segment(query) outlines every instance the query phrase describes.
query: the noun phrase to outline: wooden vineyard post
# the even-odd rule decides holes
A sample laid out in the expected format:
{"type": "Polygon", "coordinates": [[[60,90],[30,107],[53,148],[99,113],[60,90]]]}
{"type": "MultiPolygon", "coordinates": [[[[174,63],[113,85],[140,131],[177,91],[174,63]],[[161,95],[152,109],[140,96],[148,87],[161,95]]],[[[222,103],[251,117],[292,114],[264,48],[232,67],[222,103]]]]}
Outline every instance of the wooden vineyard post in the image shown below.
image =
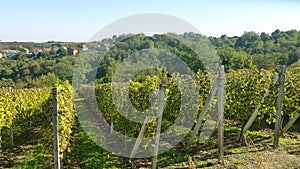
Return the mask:
{"type": "Polygon", "coordinates": [[[242,130],[239,140],[241,141],[245,134],[248,129],[249,129],[256,118],[258,114],[258,112],[264,102],[266,98],[269,94],[270,93],[272,88],[277,84],[279,77],[278,75],[277,75],[273,82],[270,86],[268,90],[264,95],[259,104],[256,108],[255,110],[247,122],[242,129],[242,130]]]}
{"type": "Polygon", "coordinates": [[[282,65],[280,70],[279,77],[279,84],[280,89],[278,95],[277,105],[276,118],[275,126],[274,137],[274,141],[273,148],[276,149],[278,148],[280,133],[281,135],[281,131],[280,131],[282,126],[281,125],[281,117],[282,105],[284,97],[284,83],[285,79],[286,67],[285,65],[282,65]]]}
{"type": "Polygon", "coordinates": [[[113,120],[111,116],[111,121],[110,134],[112,134],[114,130],[113,127],[114,123],[113,125],[113,120]]]}
{"type": "Polygon", "coordinates": [[[167,86],[167,82],[166,78],[163,78],[161,84],[159,88],[158,95],[159,102],[158,106],[157,121],[156,135],[155,140],[155,145],[152,160],[152,169],[156,169],[157,167],[157,160],[159,145],[160,136],[161,128],[162,119],[164,107],[165,93],[165,89],[167,86]]]}
{"type": "MultiPolygon", "coordinates": [[[[10,144],[12,148],[14,145],[14,123],[13,121],[10,129],[10,144]]],[[[12,88],[10,87],[8,89],[9,91],[10,96],[12,92],[12,88]]]]}
{"type": "Polygon", "coordinates": [[[223,124],[224,116],[224,66],[221,66],[219,69],[218,86],[218,161],[221,162],[222,162],[224,154],[224,128],[223,124]]]}
{"type": "Polygon", "coordinates": [[[12,125],[10,129],[10,144],[12,148],[14,145],[14,122],[12,122],[12,125]]]}
{"type": "Polygon", "coordinates": [[[203,119],[208,109],[215,94],[217,90],[217,84],[215,81],[208,97],[208,98],[205,103],[204,108],[201,112],[201,113],[195,126],[191,137],[188,144],[191,145],[193,142],[195,137],[199,130],[203,119]]]}
{"type": "Polygon", "coordinates": [[[53,108],[53,123],[54,141],[53,140],[54,148],[54,165],[55,169],[60,169],[60,165],[59,148],[59,142],[58,125],[58,103],[57,98],[58,88],[56,87],[55,86],[52,90],[53,108]]]}
{"type": "Polygon", "coordinates": [[[192,135],[189,141],[189,145],[193,143],[194,139],[200,128],[203,119],[210,106],[212,99],[215,95],[215,94],[218,90],[218,98],[217,102],[218,112],[218,123],[217,121],[218,127],[218,158],[219,162],[222,162],[224,154],[224,128],[223,124],[224,118],[224,78],[225,74],[224,70],[224,66],[223,65],[219,67],[219,75],[217,79],[214,83],[211,90],[209,95],[206,101],[203,109],[194,128],[192,135]]]}
{"type": "Polygon", "coordinates": [[[0,128],[0,155],[3,155],[1,154],[2,152],[2,128],[0,128]]]}
{"type": "Polygon", "coordinates": [[[283,133],[287,132],[290,127],[294,124],[299,117],[300,115],[299,113],[296,113],[294,116],[286,125],[282,130],[282,134],[283,133]]]}
{"type": "Polygon", "coordinates": [[[138,137],[131,153],[130,158],[134,158],[140,144],[144,135],[145,129],[147,128],[145,128],[149,118],[148,115],[145,119],[141,129],[139,133],[138,137]]]}

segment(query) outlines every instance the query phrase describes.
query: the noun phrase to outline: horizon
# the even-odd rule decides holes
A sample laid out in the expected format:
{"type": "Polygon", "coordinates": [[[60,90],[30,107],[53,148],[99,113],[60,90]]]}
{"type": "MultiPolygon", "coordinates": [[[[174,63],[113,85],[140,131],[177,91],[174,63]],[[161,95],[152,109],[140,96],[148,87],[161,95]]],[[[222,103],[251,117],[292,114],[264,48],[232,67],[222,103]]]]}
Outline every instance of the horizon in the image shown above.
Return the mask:
{"type": "MultiPolygon", "coordinates": [[[[41,41],[4,41],[0,39],[0,43],[86,43],[101,42],[101,40],[91,41],[65,41],[57,40],[41,41]]],[[[225,35],[229,38],[240,37],[243,35],[238,36],[238,35],[229,36],[225,34],[221,34],[220,36],[209,36],[203,35],[207,37],[207,38],[211,37],[216,38],[221,38],[221,36],[225,35]]],[[[248,31],[244,31],[244,33],[247,32],[254,32],[259,35],[263,32],[248,31]]],[[[288,30],[284,30],[286,31],[280,30],[281,31],[285,32],[288,31],[295,30],[299,32],[300,32],[300,30],[292,29],[288,30]]],[[[266,33],[270,35],[271,35],[271,33],[277,30],[279,30],[280,29],[275,29],[275,30],[269,33],[270,32],[264,32],[266,33]]],[[[178,35],[182,35],[182,33],[174,33],[178,35]]],[[[112,36],[113,37],[108,37],[108,39],[112,39],[114,37],[112,36]]],[[[117,35],[115,36],[121,36],[119,35],[121,34],[117,35]]],[[[185,32],[183,33],[187,33],[189,32],[185,32]]],[[[165,34],[164,32],[163,34],[165,34]]],[[[197,34],[196,32],[195,34],[197,34]]]]}
{"type": "Polygon", "coordinates": [[[293,30],[300,31],[300,23],[298,21],[300,17],[300,1],[292,0],[287,1],[273,0],[266,0],[262,1],[256,0],[249,2],[234,0],[228,2],[224,2],[220,0],[205,2],[190,0],[174,3],[174,1],[168,0],[161,2],[157,0],[149,2],[142,2],[135,0],[125,2],[118,0],[100,2],[96,1],[88,2],[77,0],[72,0],[60,1],[56,0],[48,1],[39,1],[29,0],[27,1],[15,0],[5,1],[0,2],[2,9],[0,12],[0,18],[4,26],[0,27],[0,41],[5,42],[46,42],[51,41],[74,42],[86,42],[102,28],[111,23],[128,16],[145,13],[156,13],[165,14],[177,17],[184,20],[193,25],[205,36],[219,37],[224,34],[230,37],[237,36],[241,36],[244,32],[248,32],[252,31],[258,33],[264,32],[269,34],[277,29],[282,31],[293,30]]]}

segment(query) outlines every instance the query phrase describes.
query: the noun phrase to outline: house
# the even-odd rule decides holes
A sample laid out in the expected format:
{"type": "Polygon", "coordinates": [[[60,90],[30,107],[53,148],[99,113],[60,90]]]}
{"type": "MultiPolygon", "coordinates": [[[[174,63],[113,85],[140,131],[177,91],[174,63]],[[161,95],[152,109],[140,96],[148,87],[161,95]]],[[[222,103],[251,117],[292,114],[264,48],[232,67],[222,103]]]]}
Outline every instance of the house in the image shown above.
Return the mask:
{"type": "Polygon", "coordinates": [[[100,47],[101,52],[102,51],[106,51],[110,50],[110,45],[108,44],[102,44],[100,47]]]}
{"type": "Polygon", "coordinates": [[[13,50],[9,49],[8,50],[4,50],[1,52],[5,54],[14,53],[19,53],[21,51],[17,50],[13,50]]]}
{"type": "Polygon", "coordinates": [[[53,50],[50,48],[33,48],[33,50],[32,50],[35,55],[37,56],[39,54],[47,52],[51,52],[53,50]]]}
{"type": "Polygon", "coordinates": [[[29,54],[30,50],[26,48],[22,48],[21,51],[22,52],[26,54],[29,54]]]}
{"type": "Polygon", "coordinates": [[[4,55],[5,53],[8,58],[9,58],[17,56],[20,52],[19,50],[13,50],[7,49],[9,50],[3,50],[2,52],[4,55]]]}
{"type": "Polygon", "coordinates": [[[50,48],[43,48],[43,52],[51,52],[53,50],[50,48]]]}
{"type": "Polygon", "coordinates": [[[2,52],[1,54],[0,52],[0,58],[4,57],[3,56],[2,52]]]}
{"type": "Polygon", "coordinates": [[[43,53],[43,49],[41,48],[34,48],[32,49],[33,53],[33,54],[37,55],[36,56],[40,54],[41,53],[43,53]]]}
{"type": "Polygon", "coordinates": [[[88,47],[85,46],[87,45],[82,45],[81,51],[82,50],[84,52],[88,51],[88,47]]]}
{"type": "Polygon", "coordinates": [[[74,47],[69,47],[68,50],[68,54],[71,55],[76,55],[78,53],[78,49],[74,47]]]}

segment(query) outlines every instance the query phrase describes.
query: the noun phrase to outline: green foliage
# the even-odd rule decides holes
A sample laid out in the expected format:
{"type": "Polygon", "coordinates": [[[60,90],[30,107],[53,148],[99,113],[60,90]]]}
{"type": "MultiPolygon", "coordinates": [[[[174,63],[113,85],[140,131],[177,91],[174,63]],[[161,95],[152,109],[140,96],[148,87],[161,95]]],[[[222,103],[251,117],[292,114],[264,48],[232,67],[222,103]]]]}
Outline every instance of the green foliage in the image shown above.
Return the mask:
{"type": "MultiPolygon", "coordinates": [[[[154,52],[159,52],[158,49],[164,50],[166,57],[171,57],[171,54],[176,55],[186,63],[192,71],[197,72],[199,69],[204,71],[204,67],[203,63],[197,55],[189,46],[177,39],[172,36],[164,35],[154,35],[153,37],[149,37],[142,34],[137,34],[139,35],[130,36],[122,40],[115,45],[109,52],[105,53],[104,57],[100,64],[99,68],[97,72],[97,78],[101,80],[98,80],[103,83],[111,82],[111,78],[115,70],[124,59],[137,51],[140,51],[144,49],[151,49],[155,48],[157,50],[154,52]]],[[[139,57],[143,59],[143,53],[141,53],[139,57]]]]}
{"type": "MultiPolygon", "coordinates": [[[[259,71],[254,70],[244,69],[245,70],[231,71],[226,74],[226,95],[225,116],[231,119],[242,120],[246,120],[250,117],[253,112],[271,83],[272,83],[272,79],[276,76],[273,72],[263,70],[259,71]]],[[[271,95],[269,98],[275,99],[275,95],[271,95]]],[[[266,114],[270,113],[269,110],[265,110],[266,114]]],[[[277,106],[270,103],[272,107],[277,106]]]]}
{"type": "Polygon", "coordinates": [[[40,107],[47,99],[50,95],[50,91],[46,89],[26,89],[20,90],[16,89],[12,89],[11,92],[7,89],[3,88],[0,91],[0,129],[4,127],[9,128],[10,128],[13,123],[22,123],[22,124],[26,123],[30,124],[30,121],[32,121],[32,118],[39,115],[41,111],[40,107]]]}
{"type": "MultiPolygon", "coordinates": [[[[228,37],[225,34],[220,37],[206,37],[202,35],[189,32],[180,35],[174,34],[156,35],[149,37],[142,34],[134,35],[131,34],[116,36],[97,42],[86,44],[94,47],[101,44],[108,44],[112,46],[111,50],[106,52],[97,51],[97,55],[101,56],[101,63],[97,59],[90,62],[98,63],[95,65],[91,63],[91,65],[98,67],[97,77],[99,83],[106,83],[111,81],[111,76],[118,65],[127,57],[137,51],[144,49],[161,49],[180,58],[195,72],[199,70],[216,69],[207,65],[203,65],[203,63],[218,62],[221,60],[224,65],[226,70],[233,69],[265,69],[272,70],[279,64],[284,64],[289,65],[295,63],[300,57],[300,35],[299,31],[293,30],[285,31],[275,30],[271,35],[264,32],[259,34],[255,32],[245,32],[242,36],[228,37]],[[220,58],[212,50],[216,48],[220,58]]],[[[25,81],[27,78],[34,79],[50,72],[55,74],[61,80],[67,80],[72,81],[73,67],[76,57],[67,55],[67,51],[61,48],[63,46],[71,46],[82,47],[83,43],[66,43],[50,42],[45,44],[21,43],[1,43],[0,49],[21,49],[24,47],[31,50],[36,47],[39,48],[55,48],[59,51],[53,52],[45,52],[37,56],[28,54],[21,53],[17,56],[13,58],[4,58],[0,59],[0,87],[4,87],[11,84],[11,80],[15,82],[20,81],[25,81]]],[[[94,71],[87,65],[85,69],[75,73],[79,76],[84,72],[94,71]]]]}
{"type": "MultiPolygon", "coordinates": [[[[237,71],[229,71],[226,75],[226,94],[225,117],[232,119],[246,121],[252,114],[262,98],[269,88],[270,85],[275,77],[277,73],[275,71],[261,70],[260,71],[254,70],[239,70],[237,71]]],[[[285,86],[283,107],[282,114],[287,117],[293,115],[300,110],[299,103],[300,105],[299,88],[300,84],[299,77],[299,68],[300,70],[299,61],[287,69],[285,81],[285,86]]],[[[273,89],[272,87],[269,95],[262,106],[259,111],[259,118],[264,118],[270,124],[275,122],[276,118],[277,95],[279,90],[278,83],[273,89]]]]}
{"type": "MultiPolygon", "coordinates": [[[[126,110],[126,105],[120,101],[113,100],[112,91],[112,83],[98,84],[95,89],[95,93],[87,93],[87,87],[79,90],[79,96],[92,97],[91,95],[95,94],[99,109],[109,123],[113,123],[114,129],[115,130],[132,137],[137,137],[142,126],[142,124],[127,119],[119,112],[116,106],[124,107],[126,110]]],[[[118,83],[118,89],[114,89],[114,92],[123,95],[128,90],[129,90],[130,105],[131,103],[136,111],[137,109],[141,113],[155,113],[151,115],[156,115],[158,106],[152,106],[155,105],[154,99],[157,98],[157,90],[160,84],[161,79],[164,75],[158,72],[156,76],[146,76],[141,79],[138,74],[129,84],[129,89],[125,89],[127,84],[118,83]]],[[[182,92],[177,83],[175,75],[173,77],[169,77],[167,81],[168,86],[165,92],[166,101],[164,109],[162,125],[162,131],[166,131],[174,123],[178,116],[181,109],[188,110],[195,110],[195,107],[184,107],[188,105],[180,103],[182,98],[188,98],[186,93],[182,92]]],[[[198,106],[199,110],[202,108],[208,95],[210,89],[211,83],[207,75],[200,71],[196,74],[197,86],[200,91],[199,104],[196,103],[192,106],[198,106]]],[[[149,137],[154,136],[155,132],[156,120],[154,120],[150,123],[147,123],[145,137],[149,137]]],[[[131,114],[128,116],[135,116],[135,112],[127,111],[131,114]]],[[[182,117],[181,117],[181,120],[189,120],[182,117]]],[[[187,119],[193,116],[192,115],[188,115],[187,119]]],[[[117,100],[122,98],[113,98],[117,100]]],[[[173,129],[180,131],[180,129],[173,129]]],[[[192,112],[196,114],[198,112],[192,112]]]]}
{"type": "Polygon", "coordinates": [[[240,69],[244,69],[244,68],[248,69],[252,69],[256,66],[253,65],[251,56],[246,53],[247,52],[241,51],[238,52],[234,50],[236,49],[230,48],[223,48],[225,49],[220,49],[219,48],[218,53],[222,61],[222,65],[224,65],[225,70],[233,69],[235,70],[240,69]]]}
{"type": "MultiPolygon", "coordinates": [[[[41,168],[40,166],[44,164],[45,160],[49,160],[48,156],[53,154],[53,134],[52,113],[52,109],[53,105],[51,95],[51,88],[27,89],[12,89],[11,93],[8,89],[7,89],[3,88],[0,91],[0,130],[5,127],[6,128],[11,128],[13,123],[15,127],[22,126],[27,126],[32,125],[33,118],[39,119],[43,125],[42,127],[43,139],[39,141],[43,144],[42,148],[37,149],[38,153],[33,153],[32,159],[31,157],[24,163],[24,167],[32,165],[32,167],[41,168]]],[[[73,126],[75,122],[75,113],[72,96],[72,88],[68,81],[58,85],[59,92],[57,96],[58,101],[59,105],[59,125],[60,147],[60,153],[62,154],[67,148],[69,144],[71,136],[73,126]]],[[[63,155],[60,157],[63,158],[63,155]]]]}
{"type": "MultiPolygon", "coordinates": [[[[18,83],[38,78],[42,76],[45,76],[50,73],[54,73],[61,81],[67,80],[72,81],[73,69],[72,65],[73,65],[77,56],[65,56],[61,58],[56,57],[50,58],[39,58],[27,56],[25,59],[0,59],[0,87],[5,87],[12,84],[12,81],[18,83]]],[[[20,88],[24,86],[23,84],[20,88]]]]}
{"type": "Polygon", "coordinates": [[[44,151],[45,147],[41,144],[38,144],[35,148],[30,157],[28,158],[23,162],[22,163],[15,166],[14,165],[14,169],[39,169],[44,167],[48,164],[46,163],[51,160],[51,155],[47,154],[46,155],[44,151]]]}
{"type": "Polygon", "coordinates": [[[300,58],[299,51],[299,44],[300,32],[295,30],[285,31],[276,30],[270,35],[264,32],[260,34],[253,32],[246,32],[240,37],[228,37],[224,35],[220,38],[216,38],[210,37],[212,44],[216,47],[221,58],[222,62],[225,66],[226,70],[231,69],[251,68],[266,69],[272,70],[279,64],[289,65],[295,62],[300,58]],[[243,66],[233,67],[232,64],[238,63],[241,61],[245,62],[245,58],[247,58],[246,62],[253,63],[254,67],[250,67],[246,64],[243,66]],[[232,57],[236,57],[237,58],[234,62],[230,62],[228,58],[232,57]],[[228,53],[228,52],[232,51],[237,51],[236,54],[234,52],[228,53]],[[245,57],[243,53],[247,53],[247,57],[245,57]],[[222,56],[227,52],[226,57],[222,56]]]}
{"type": "MultiPolygon", "coordinates": [[[[269,88],[278,72],[267,70],[260,70],[242,69],[240,70],[229,70],[226,74],[226,92],[225,117],[231,119],[244,121],[248,120],[251,115],[260,102],[262,98],[269,88]]],[[[108,122],[114,122],[114,129],[124,132],[124,124],[126,124],[126,134],[133,136],[137,136],[140,128],[141,128],[141,124],[130,121],[123,117],[122,116],[115,107],[111,92],[111,84],[103,84],[96,87],[96,95],[100,109],[108,120],[108,122]]],[[[299,86],[300,86],[299,77],[299,63],[292,65],[287,71],[285,85],[285,98],[283,104],[283,110],[282,114],[287,117],[295,115],[293,114],[300,110],[299,86]]],[[[156,76],[147,76],[141,81],[131,81],[130,86],[130,95],[131,102],[137,110],[146,112],[149,108],[151,104],[149,97],[158,86],[160,77],[156,76]]],[[[175,82],[170,77],[168,80],[168,88],[165,93],[167,98],[166,106],[164,110],[163,119],[163,131],[167,129],[175,121],[180,109],[180,100],[181,96],[180,91],[175,82]]],[[[278,83],[272,88],[270,88],[271,91],[259,111],[259,119],[264,119],[270,124],[275,122],[276,106],[277,105],[278,83]]],[[[202,109],[211,87],[211,82],[207,76],[200,71],[196,74],[196,78],[199,83],[197,88],[200,90],[199,105],[198,104],[200,110],[202,109]]],[[[148,136],[153,135],[154,130],[148,130],[148,136]]],[[[148,128],[155,126],[155,121],[153,124],[149,124],[148,128]]]]}
{"type": "MultiPolygon", "coordinates": [[[[63,82],[65,83],[59,85],[58,88],[58,92],[57,99],[59,106],[59,118],[58,120],[60,141],[60,153],[63,154],[63,153],[67,148],[71,137],[72,129],[75,123],[75,113],[72,95],[72,89],[71,85],[67,82],[63,82]]],[[[49,118],[49,115],[52,115],[52,111],[53,105],[52,98],[48,98],[48,99],[42,106],[43,113],[41,116],[47,121],[44,123],[43,130],[44,137],[43,141],[44,145],[48,145],[45,147],[47,147],[46,152],[51,153],[53,150],[53,127],[52,118],[49,118]]],[[[63,155],[60,157],[63,158],[63,155]]]]}
{"type": "Polygon", "coordinates": [[[115,162],[110,153],[104,150],[91,140],[86,134],[83,130],[84,129],[80,128],[79,135],[79,139],[78,144],[75,150],[74,150],[76,154],[78,154],[82,157],[83,161],[82,162],[84,166],[84,168],[90,169],[101,168],[110,168],[114,169],[115,168],[119,168],[115,163],[115,162]]]}
{"type": "MultiPolygon", "coordinates": [[[[62,155],[66,151],[70,141],[73,126],[75,122],[75,114],[72,96],[72,88],[68,82],[61,84],[61,80],[72,80],[73,67],[76,56],[65,56],[62,50],[59,56],[50,53],[46,53],[38,57],[31,57],[21,53],[17,57],[10,59],[6,58],[0,59],[0,86],[5,87],[0,90],[0,130],[4,128],[11,128],[13,123],[18,127],[32,125],[33,118],[39,118],[43,123],[43,134],[42,147],[37,149],[36,153],[23,164],[29,168],[40,168],[52,155],[52,141],[53,135],[52,130],[53,126],[51,117],[52,111],[51,85],[59,88],[58,100],[60,109],[59,116],[59,130],[61,147],[60,151],[62,155]],[[9,92],[7,87],[13,86],[13,90],[9,92]],[[39,88],[37,89],[18,89],[16,88],[39,88]]],[[[300,100],[299,96],[300,90],[300,62],[296,62],[300,56],[300,36],[298,31],[293,30],[285,32],[277,30],[270,35],[265,33],[246,32],[240,37],[231,37],[223,36],[219,38],[208,38],[216,48],[222,62],[225,66],[226,72],[226,91],[225,118],[244,121],[248,120],[263,96],[265,94],[277,73],[274,69],[279,64],[291,64],[286,73],[285,92],[282,113],[284,117],[292,116],[300,110],[300,100]]],[[[102,42],[108,43],[119,42],[104,56],[97,73],[98,82],[103,84],[97,85],[95,91],[98,104],[100,109],[109,123],[113,123],[115,130],[132,137],[137,137],[142,124],[128,120],[120,114],[114,104],[111,91],[112,87],[111,78],[117,66],[130,54],[139,50],[156,48],[166,50],[167,54],[174,53],[187,63],[194,72],[200,94],[198,107],[202,109],[211,87],[212,82],[204,71],[205,67],[188,45],[199,51],[204,38],[200,34],[186,33],[182,35],[176,35],[177,39],[164,35],[157,35],[149,37],[143,35],[115,37],[111,39],[106,39],[102,42]]],[[[138,111],[147,112],[151,107],[151,101],[150,96],[154,94],[160,83],[160,78],[167,76],[158,70],[148,70],[141,72],[130,81],[130,92],[129,97],[132,104],[138,111]]],[[[173,124],[179,113],[181,99],[183,94],[175,81],[174,77],[168,77],[168,87],[165,92],[167,100],[163,115],[162,131],[166,131],[173,124]]],[[[83,140],[82,150],[87,153],[85,162],[87,168],[106,167],[112,165],[106,161],[111,159],[110,155],[92,152],[95,145],[89,140],[83,140]]],[[[275,122],[276,105],[277,101],[278,85],[275,85],[259,111],[259,119],[264,119],[270,124],[275,122]]],[[[146,125],[146,137],[154,136],[155,132],[156,120],[146,125]]],[[[206,142],[206,146],[215,147],[216,141],[211,139],[206,142]]],[[[174,152],[170,151],[171,157],[176,156],[174,152]]],[[[180,128],[173,131],[180,133],[180,128]]],[[[263,137],[257,134],[252,137],[263,137]]],[[[88,72],[93,68],[87,67],[88,72]]],[[[85,92],[84,87],[80,92],[85,92]]],[[[80,76],[80,72],[75,72],[80,76]]]]}

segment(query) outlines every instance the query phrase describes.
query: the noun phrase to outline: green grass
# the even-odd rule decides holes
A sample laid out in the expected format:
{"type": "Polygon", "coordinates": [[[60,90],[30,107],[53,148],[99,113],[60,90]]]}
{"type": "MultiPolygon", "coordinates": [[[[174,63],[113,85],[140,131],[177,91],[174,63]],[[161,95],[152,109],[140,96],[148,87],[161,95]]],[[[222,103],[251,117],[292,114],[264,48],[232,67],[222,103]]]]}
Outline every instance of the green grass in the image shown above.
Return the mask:
{"type": "Polygon", "coordinates": [[[83,130],[81,127],[79,130],[79,139],[74,150],[73,151],[82,158],[82,163],[84,164],[84,168],[88,169],[101,168],[110,168],[115,169],[113,168],[118,168],[118,166],[113,158],[110,153],[106,151],[100,147],[89,138],[83,130]]]}
{"type": "Polygon", "coordinates": [[[164,153],[160,155],[159,156],[159,166],[169,166],[169,165],[183,162],[187,162],[188,160],[188,158],[189,154],[185,152],[181,152],[176,150],[176,149],[172,148],[174,149],[171,149],[164,153]]]}
{"type": "Polygon", "coordinates": [[[198,161],[197,163],[196,161],[196,165],[198,168],[202,168],[206,166],[207,166],[207,162],[205,161],[198,161]]]}
{"type": "Polygon", "coordinates": [[[225,147],[224,153],[227,154],[234,154],[243,153],[247,151],[247,148],[243,146],[240,147],[227,149],[225,147]]]}
{"type": "MultiPolygon", "coordinates": [[[[260,133],[256,131],[252,131],[248,130],[247,132],[246,130],[246,135],[247,135],[253,139],[258,140],[262,140],[271,139],[271,136],[265,135],[260,133]]],[[[241,128],[233,126],[230,126],[225,124],[224,127],[224,132],[235,133],[239,135],[241,132],[241,128]]]]}
{"type": "Polygon", "coordinates": [[[246,134],[247,135],[254,139],[258,139],[262,140],[271,139],[271,136],[269,136],[259,133],[255,131],[247,131],[246,134]]]}
{"type": "Polygon", "coordinates": [[[225,124],[224,127],[224,132],[235,133],[240,133],[241,132],[241,128],[233,126],[230,126],[225,124]]]}
{"type": "Polygon", "coordinates": [[[37,169],[44,168],[44,167],[51,159],[52,155],[46,154],[45,154],[43,145],[39,144],[38,144],[32,153],[33,154],[22,163],[16,166],[14,166],[14,169],[37,169]]]}
{"type": "MultiPolygon", "coordinates": [[[[108,152],[100,147],[91,140],[86,134],[80,126],[77,130],[78,136],[70,150],[71,154],[75,154],[79,157],[75,158],[67,159],[67,166],[71,166],[73,162],[79,162],[79,166],[83,168],[89,169],[100,168],[121,168],[121,163],[117,159],[119,158],[112,155],[108,152]]],[[[205,142],[194,147],[190,147],[186,145],[186,144],[189,139],[190,132],[187,137],[185,137],[183,141],[183,145],[178,145],[162,154],[160,154],[158,160],[159,160],[158,165],[160,167],[167,167],[174,166],[174,164],[186,164],[188,161],[188,157],[196,154],[200,150],[205,150],[209,152],[209,154],[215,155],[217,150],[218,145],[218,141],[215,134],[207,139],[205,142]]],[[[21,164],[13,168],[16,169],[36,169],[43,168],[47,163],[52,156],[44,154],[42,145],[38,145],[32,155],[21,164]]],[[[233,142],[232,145],[227,145],[227,148],[225,148],[225,154],[238,154],[247,152],[247,148],[238,144],[237,142],[233,142]]],[[[245,133],[255,141],[259,142],[264,141],[272,142],[273,137],[254,131],[248,131],[245,133]]],[[[224,125],[224,132],[229,133],[234,136],[238,136],[241,132],[241,128],[227,125],[224,125]]],[[[299,141],[295,140],[280,138],[280,145],[284,148],[284,145],[299,145],[299,141]]],[[[208,162],[203,159],[199,159],[199,161],[194,161],[198,168],[207,167],[208,162]]],[[[232,159],[232,163],[235,165],[241,165],[246,162],[241,159],[232,159]]],[[[178,129],[179,133],[182,130],[178,129]]],[[[208,158],[211,158],[210,155],[208,155],[208,158]]],[[[231,139],[238,139],[237,137],[231,139]]],[[[177,132],[177,128],[174,130],[177,132]]]]}
{"type": "Polygon", "coordinates": [[[279,138],[279,144],[283,146],[288,145],[300,145],[299,141],[298,140],[294,140],[290,139],[279,138]]]}
{"type": "Polygon", "coordinates": [[[234,159],[233,162],[234,164],[239,165],[243,164],[245,162],[241,159],[234,159]]]}

